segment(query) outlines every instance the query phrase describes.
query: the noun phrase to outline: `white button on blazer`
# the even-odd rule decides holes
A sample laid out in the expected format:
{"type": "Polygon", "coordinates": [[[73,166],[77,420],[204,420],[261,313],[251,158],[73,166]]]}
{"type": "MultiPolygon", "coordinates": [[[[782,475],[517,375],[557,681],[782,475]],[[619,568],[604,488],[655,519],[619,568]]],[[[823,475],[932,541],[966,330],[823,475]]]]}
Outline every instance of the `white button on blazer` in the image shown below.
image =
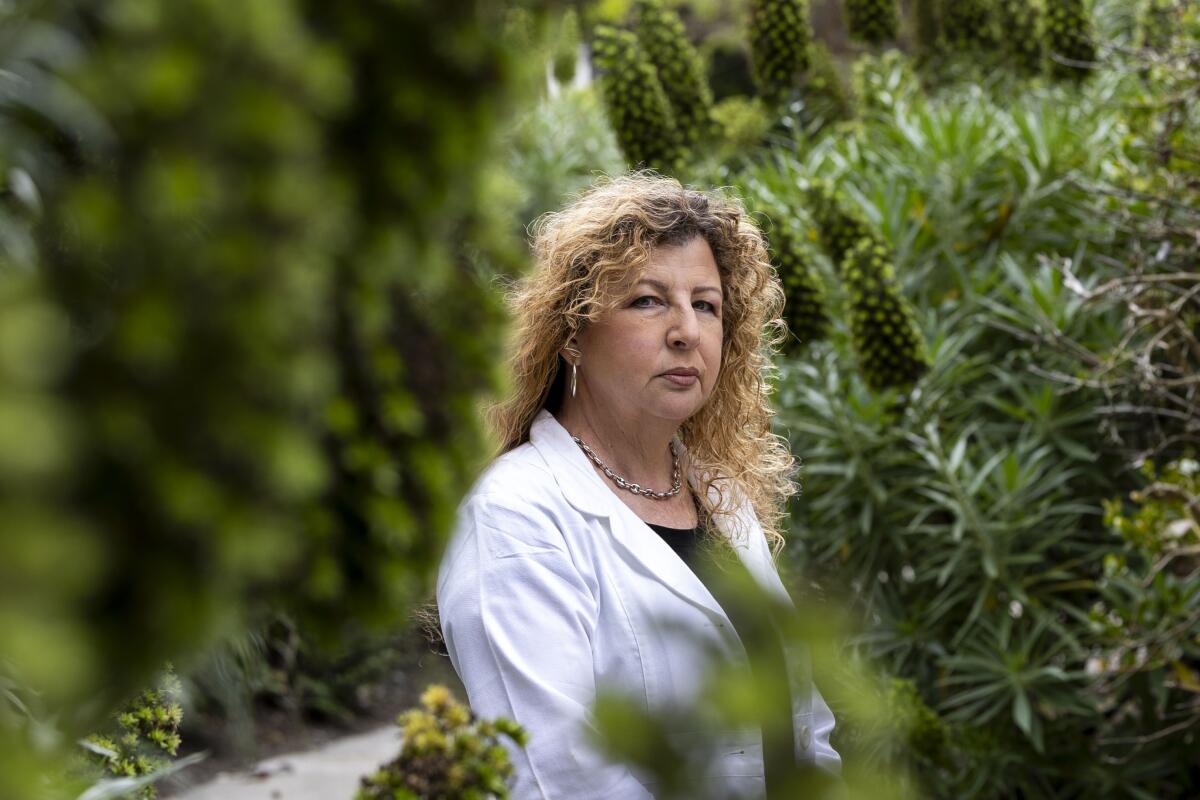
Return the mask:
{"type": "MultiPolygon", "coordinates": [[[[484,718],[503,716],[521,723],[531,735],[525,749],[508,745],[514,764],[513,798],[636,800],[655,796],[652,780],[598,754],[585,738],[597,686],[614,687],[643,699],[647,708],[685,703],[700,689],[707,650],[744,662],[747,657],[727,615],[697,576],[665,542],[613,493],[560,423],[543,408],[532,425],[529,441],[494,460],[464,499],[438,573],[437,594],[442,629],[452,663],[463,682],[473,711],[484,718]]],[[[747,729],[731,733],[707,762],[708,780],[718,797],[761,797],[764,791],[761,731],[747,729]]],[[[839,773],[840,757],[828,744],[835,718],[815,687],[804,683],[805,691],[793,692],[797,756],[839,773]]],[[[714,517],[763,588],[791,603],[772,560],[765,536],[749,503],[742,502],[736,520],[714,517]]],[[[789,651],[789,673],[804,674],[803,655],[789,651]]],[[[687,452],[677,440],[683,471],[687,452]]]]}

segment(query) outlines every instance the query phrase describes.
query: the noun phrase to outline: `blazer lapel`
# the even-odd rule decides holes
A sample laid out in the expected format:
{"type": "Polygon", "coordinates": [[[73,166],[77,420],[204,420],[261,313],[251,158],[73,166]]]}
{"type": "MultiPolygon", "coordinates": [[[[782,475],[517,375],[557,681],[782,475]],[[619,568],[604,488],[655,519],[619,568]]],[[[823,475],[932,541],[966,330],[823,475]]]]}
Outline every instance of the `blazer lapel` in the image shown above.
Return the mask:
{"type": "MultiPolygon", "coordinates": [[[[607,519],[608,526],[625,559],[641,572],[659,581],[680,597],[728,624],[728,617],[713,596],[692,570],[661,537],[645,524],[614,492],[597,473],[569,433],[547,410],[541,409],[531,428],[530,441],[546,461],[568,502],[582,513],[607,519]]],[[[745,539],[733,542],[736,550],[753,575],[762,583],[763,578],[745,539]]],[[[698,480],[687,463],[686,448],[676,439],[676,445],[680,452],[681,466],[694,488],[698,480]]],[[[722,519],[718,518],[718,526],[729,536],[722,519]]]]}

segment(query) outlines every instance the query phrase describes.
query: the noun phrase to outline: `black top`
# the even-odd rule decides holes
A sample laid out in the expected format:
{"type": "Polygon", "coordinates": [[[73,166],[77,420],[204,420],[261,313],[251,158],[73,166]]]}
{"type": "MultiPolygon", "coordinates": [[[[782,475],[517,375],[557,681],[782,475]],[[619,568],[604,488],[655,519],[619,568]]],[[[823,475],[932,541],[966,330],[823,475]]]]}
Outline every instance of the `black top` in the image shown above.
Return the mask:
{"type": "MultiPolygon", "coordinates": [[[[728,583],[722,580],[710,554],[699,546],[705,531],[701,525],[693,529],[681,529],[645,523],[663,539],[698,576],[726,613],[739,637],[751,653],[757,651],[762,659],[756,672],[767,672],[781,683],[781,690],[791,697],[787,681],[787,668],[780,637],[761,610],[749,607],[743,602],[738,602],[728,583]]],[[[773,706],[779,712],[763,726],[763,747],[766,791],[769,797],[782,788],[796,767],[794,726],[790,703],[773,706]]],[[[756,674],[752,664],[752,675],[759,686],[765,685],[766,675],[756,674]]],[[[737,566],[746,570],[740,559],[731,559],[737,566]]]]}

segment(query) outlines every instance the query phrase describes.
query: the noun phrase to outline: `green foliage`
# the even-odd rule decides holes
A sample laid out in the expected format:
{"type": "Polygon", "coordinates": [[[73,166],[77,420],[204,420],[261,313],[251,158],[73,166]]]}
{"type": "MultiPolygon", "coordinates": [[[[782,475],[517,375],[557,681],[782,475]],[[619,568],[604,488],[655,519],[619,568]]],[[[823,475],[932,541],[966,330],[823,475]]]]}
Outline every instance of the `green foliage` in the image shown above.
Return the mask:
{"type": "Polygon", "coordinates": [[[846,0],[844,4],[847,25],[850,37],[869,44],[877,45],[887,41],[896,39],[899,17],[896,0],[846,0]]]}
{"type": "Polygon", "coordinates": [[[943,0],[940,7],[941,15],[941,30],[945,41],[953,49],[977,54],[979,50],[988,51],[993,49],[999,44],[1000,34],[994,0],[943,0]]]}
{"type": "MultiPolygon", "coordinates": [[[[502,309],[485,278],[523,263],[504,208],[488,207],[493,135],[525,67],[503,36],[499,9],[475,2],[450,9],[409,4],[274,2],[238,6],[189,1],[103,4],[5,5],[5,20],[35,20],[45,41],[68,43],[72,56],[36,62],[75,92],[74,117],[4,105],[4,165],[23,164],[42,203],[31,234],[35,265],[9,248],[0,272],[5,337],[0,363],[0,430],[11,445],[0,459],[0,600],[0,648],[20,675],[34,675],[48,709],[79,709],[59,717],[67,741],[89,728],[167,656],[183,664],[250,608],[272,603],[290,607],[315,638],[335,638],[347,616],[376,627],[397,620],[426,587],[456,503],[485,453],[475,400],[495,385],[502,309]]],[[[5,728],[0,796],[23,796],[23,759],[36,760],[30,738],[5,728]]]]}
{"type": "Polygon", "coordinates": [[[711,114],[713,99],[699,55],[687,38],[683,23],[674,9],[668,7],[664,0],[637,0],[633,7],[634,25],[641,50],[652,64],[672,110],[675,122],[686,145],[693,147],[710,139],[714,132],[711,114]]]}
{"type": "Polygon", "coordinates": [[[753,75],[761,97],[769,106],[776,107],[786,103],[791,97],[808,65],[809,47],[813,37],[807,0],[750,0],[749,39],[752,57],[753,75]]]}
{"type": "Polygon", "coordinates": [[[644,699],[612,689],[602,689],[595,707],[595,743],[614,760],[627,763],[650,785],[654,797],[664,800],[720,800],[727,797],[713,779],[714,753],[729,751],[732,733],[744,741],[760,735],[764,726],[790,723],[790,696],[809,691],[813,682],[838,715],[832,741],[844,760],[840,778],[804,760],[776,760],[769,797],[792,798],[899,800],[920,796],[912,780],[891,764],[867,763],[860,753],[907,735],[907,719],[891,713],[874,688],[881,681],[861,661],[845,659],[837,641],[846,634],[848,621],[843,611],[802,592],[794,609],[757,582],[730,551],[701,566],[707,586],[714,586],[723,603],[735,603],[755,610],[761,624],[737,630],[746,657],[712,659],[702,665],[694,697],[646,708],[644,699]],[[770,657],[771,639],[793,655],[799,670],[786,671],[770,657]],[[847,741],[843,734],[852,730],[863,744],[847,741]]]}
{"type": "Polygon", "coordinates": [[[1152,50],[1169,50],[1181,25],[1185,4],[1171,0],[1142,0],[1138,11],[1136,43],[1140,47],[1152,50]]]}
{"type": "Polygon", "coordinates": [[[1195,699],[1200,692],[1200,634],[1195,623],[1200,617],[1200,584],[1195,578],[1200,562],[1200,466],[1191,454],[1158,468],[1152,461],[1144,462],[1141,471],[1147,485],[1129,494],[1130,505],[1115,497],[1104,502],[1104,520],[1120,537],[1125,546],[1105,556],[1102,598],[1089,610],[1090,625],[1099,633],[1097,645],[1086,666],[1109,696],[1128,696],[1136,700],[1126,705],[1106,702],[1101,734],[1102,751],[1110,758],[1127,758],[1139,764],[1143,784],[1160,796],[1185,795],[1197,777],[1195,764],[1185,767],[1197,744],[1200,715],[1195,699]],[[1164,729],[1176,734],[1164,737],[1164,729]]]}
{"type": "Polygon", "coordinates": [[[581,33],[579,27],[578,14],[575,9],[566,9],[557,22],[557,30],[553,40],[553,47],[552,68],[555,79],[563,84],[570,83],[575,76],[581,33]]]}
{"type": "Polygon", "coordinates": [[[912,12],[914,36],[918,58],[924,63],[929,61],[942,50],[941,24],[941,17],[939,5],[939,0],[914,0],[912,12]]]}
{"type": "Polygon", "coordinates": [[[1050,63],[1051,74],[1058,78],[1082,80],[1092,72],[1090,64],[1096,60],[1095,30],[1086,0],[1046,0],[1046,50],[1050,63]]]}
{"type": "Polygon", "coordinates": [[[688,152],[684,139],[659,78],[633,33],[605,25],[597,27],[594,34],[594,45],[596,61],[601,70],[600,83],[608,118],[630,167],[649,167],[668,174],[680,169],[685,162],[688,152]]]}
{"type": "Polygon", "coordinates": [[[269,619],[223,641],[204,656],[183,677],[193,718],[202,715],[206,731],[219,730],[221,743],[245,758],[257,751],[256,717],[264,708],[282,712],[291,724],[302,725],[309,721],[349,723],[369,712],[384,696],[384,685],[402,670],[407,670],[426,649],[418,633],[408,631],[380,634],[366,633],[350,623],[337,648],[321,648],[285,613],[276,613],[269,619]]]}
{"type": "Polygon", "coordinates": [[[851,248],[841,263],[841,271],[849,297],[848,312],[852,341],[864,379],[869,387],[877,392],[887,388],[909,389],[929,368],[929,360],[923,337],[912,309],[898,289],[890,249],[869,237],[863,237],[851,248]]]}
{"type": "Polygon", "coordinates": [[[801,83],[801,91],[804,101],[803,114],[814,134],[828,123],[846,121],[855,118],[857,108],[855,94],[844,78],[832,54],[823,42],[815,41],[809,47],[809,63],[801,83]]]}
{"type": "Polygon", "coordinates": [[[1029,75],[1037,75],[1045,72],[1045,0],[996,0],[996,11],[999,27],[1004,32],[1003,43],[1008,52],[1009,62],[1018,70],[1029,75]]]}
{"type": "Polygon", "coordinates": [[[625,161],[614,134],[607,121],[603,104],[594,86],[562,91],[556,99],[540,98],[536,105],[517,118],[503,136],[503,143],[510,156],[506,187],[498,187],[490,200],[498,207],[508,206],[512,213],[507,226],[512,230],[522,230],[541,214],[559,208],[571,194],[580,191],[590,184],[596,171],[613,174],[623,170],[625,161]],[[500,195],[502,191],[512,192],[512,200],[506,203],[500,195]]]}
{"type": "Polygon", "coordinates": [[[723,134],[723,140],[735,151],[754,147],[761,144],[771,124],[771,118],[759,98],[732,96],[714,105],[713,116],[723,134]]]}
{"type": "Polygon", "coordinates": [[[444,686],[432,685],[421,696],[422,709],[412,709],[401,714],[397,721],[403,736],[400,754],[373,774],[364,777],[354,800],[433,800],[437,798],[475,797],[481,799],[510,797],[506,782],[512,771],[508,753],[498,737],[505,736],[520,748],[525,745],[528,735],[518,724],[505,719],[487,721],[477,720],[466,706],[458,703],[444,686]]]}
{"type": "Polygon", "coordinates": [[[842,267],[849,252],[863,238],[881,241],[880,235],[859,209],[849,199],[846,194],[827,180],[815,180],[804,192],[804,203],[816,227],[815,233],[829,257],[835,266],[842,267]]]}
{"type": "Polygon", "coordinates": [[[863,112],[891,111],[898,102],[905,102],[921,91],[918,75],[911,60],[901,52],[893,49],[878,55],[869,54],[860,57],[854,62],[852,76],[855,95],[863,112]]]}
{"type": "Polygon", "coordinates": [[[822,280],[813,261],[811,252],[802,243],[802,236],[784,212],[776,212],[776,221],[769,233],[772,264],[776,269],[786,294],[784,317],[790,334],[785,347],[786,352],[796,352],[808,348],[811,342],[825,338],[830,322],[827,311],[829,300],[822,280]]]}
{"type": "MultiPolygon", "coordinates": [[[[156,688],[144,690],[115,715],[117,730],[112,733],[98,733],[88,737],[90,759],[112,776],[137,778],[148,775],[163,768],[168,762],[166,757],[174,757],[181,742],[178,731],[183,715],[180,703],[182,686],[169,663],[156,688]]],[[[157,797],[157,789],[152,785],[137,790],[136,797],[142,800],[152,800],[157,797]]]]}

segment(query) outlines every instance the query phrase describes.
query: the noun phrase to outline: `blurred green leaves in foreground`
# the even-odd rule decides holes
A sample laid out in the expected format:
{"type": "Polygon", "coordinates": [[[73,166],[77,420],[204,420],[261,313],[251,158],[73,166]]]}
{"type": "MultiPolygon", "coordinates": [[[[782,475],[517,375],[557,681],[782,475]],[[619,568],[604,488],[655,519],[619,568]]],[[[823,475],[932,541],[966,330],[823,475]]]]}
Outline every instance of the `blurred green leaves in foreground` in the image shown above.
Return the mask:
{"type": "Polygon", "coordinates": [[[502,339],[500,303],[488,279],[521,268],[522,242],[487,192],[497,182],[494,137],[512,102],[530,87],[530,52],[512,44],[508,11],[521,12],[525,36],[541,36],[541,4],[347,2],[156,0],[14,2],[0,5],[0,75],[9,87],[0,99],[0,354],[0,646],[13,694],[5,697],[0,735],[0,797],[22,799],[55,793],[42,779],[76,738],[97,728],[109,710],[143,687],[167,657],[186,669],[197,654],[265,608],[286,608],[319,641],[336,641],[347,618],[373,628],[397,623],[423,595],[457,501],[488,452],[474,405],[496,386],[502,339]]]}
{"type": "Polygon", "coordinates": [[[897,681],[890,685],[866,663],[847,654],[842,644],[852,629],[843,605],[832,605],[813,597],[795,596],[795,607],[763,587],[736,563],[708,569],[705,580],[724,605],[735,603],[747,611],[735,617],[747,660],[731,662],[716,652],[710,653],[694,700],[663,708],[646,708],[644,702],[613,689],[601,690],[595,713],[597,733],[593,740],[612,758],[627,763],[650,787],[655,797],[670,800],[723,798],[712,769],[718,760],[712,755],[760,736],[765,726],[784,738],[780,752],[771,753],[769,737],[764,745],[773,782],[768,789],[768,800],[799,798],[898,800],[922,796],[917,776],[909,771],[924,759],[939,758],[946,731],[909,684],[897,681]],[[813,684],[836,714],[836,725],[830,742],[843,761],[839,772],[783,750],[791,727],[810,759],[816,734],[811,717],[794,718],[794,702],[807,698],[813,684]],[[772,654],[775,636],[789,655],[787,667],[772,654]]]}

